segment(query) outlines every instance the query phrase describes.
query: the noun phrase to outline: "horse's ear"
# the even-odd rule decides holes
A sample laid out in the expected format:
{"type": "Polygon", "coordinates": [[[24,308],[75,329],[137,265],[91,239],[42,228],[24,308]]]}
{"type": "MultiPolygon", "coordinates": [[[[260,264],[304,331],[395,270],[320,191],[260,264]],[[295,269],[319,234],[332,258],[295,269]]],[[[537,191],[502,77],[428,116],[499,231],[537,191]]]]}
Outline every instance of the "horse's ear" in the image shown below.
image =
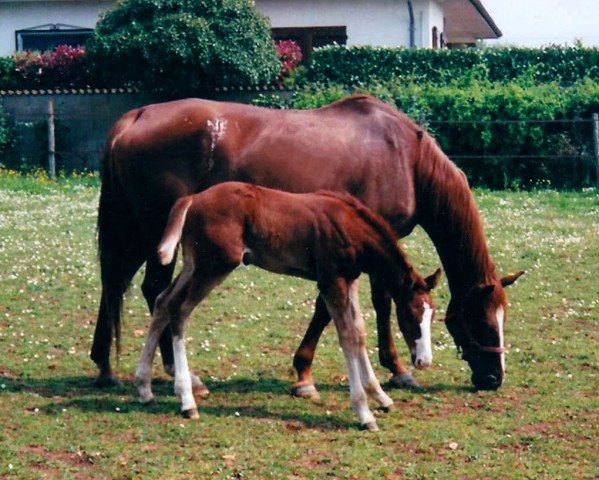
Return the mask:
{"type": "Polygon", "coordinates": [[[428,291],[429,291],[435,288],[438,284],[443,273],[441,268],[438,268],[433,274],[425,278],[425,282],[427,285],[428,291]]]}
{"type": "Polygon", "coordinates": [[[525,273],[524,271],[521,271],[514,274],[503,277],[500,281],[501,281],[501,285],[504,287],[512,285],[517,279],[525,273]]]}

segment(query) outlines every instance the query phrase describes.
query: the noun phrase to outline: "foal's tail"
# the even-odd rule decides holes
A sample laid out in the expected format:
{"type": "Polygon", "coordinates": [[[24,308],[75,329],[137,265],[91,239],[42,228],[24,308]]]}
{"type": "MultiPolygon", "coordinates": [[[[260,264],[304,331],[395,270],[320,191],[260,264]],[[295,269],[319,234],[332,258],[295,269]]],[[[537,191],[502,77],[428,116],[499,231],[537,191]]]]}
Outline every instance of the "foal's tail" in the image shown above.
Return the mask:
{"type": "Polygon", "coordinates": [[[193,201],[192,196],[186,196],[177,200],[170,212],[168,221],[161,240],[158,246],[158,255],[161,265],[169,265],[173,259],[177,246],[181,238],[182,232],[185,222],[187,212],[193,201]]]}

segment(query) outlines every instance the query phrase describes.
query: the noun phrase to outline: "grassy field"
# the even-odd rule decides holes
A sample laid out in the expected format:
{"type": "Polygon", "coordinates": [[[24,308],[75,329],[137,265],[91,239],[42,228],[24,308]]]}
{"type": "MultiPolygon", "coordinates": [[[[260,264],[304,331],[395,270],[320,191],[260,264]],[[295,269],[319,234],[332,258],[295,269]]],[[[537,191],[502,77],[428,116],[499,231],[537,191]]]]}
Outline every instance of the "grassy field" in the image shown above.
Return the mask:
{"type": "MultiPolygon", "coordinates": [[[[424,387],[421,391],[390,391],[399,408],[379,418],[380,433],[359,432],[349,401],[346,372],[334,329],[328,329],[319,348],[314,371],[322,397],[318,403],[291,398],[289,391],[294,378],[290,359],[307,325],[316,291],[314,284],[241,267],[195,311],[188,332],[188,360],[209,386],[213,394],[199,404],[201,419],[192,423],[180,417],[170,381],[156,362],[154,391],[159,402],[146,408],[138,404],[131,381],[149,321],[137,278],[126,300],[123,351],[118,369],[124,385],[100,392],[91,385],[97,370],[88,357],[100,295],[95,245],[95,217],[98,198],[97,179],[61,180],[58,184],[42,179],[16,178],[5,173],[0,176],[0,478],[131,478],[364,479],[599,478],[599,356],[599,195],[596,190],[575,193],[539,192],[474,192],[485,222],[490,248],[501,274],[524,269],[528,273],[508,290],[510,308],[506,330],[508,372],[504,386],[497,392],[478,393],[471,390],[467,365],[456,357],[456,350],[442,322],[448,299],[446,281],[435,293],[438,311],[433,331],[435,366],[415,375],[424,387]]],[[[428,238],[418,230],[405,241],[408,253],[421,272],[429,275],[439,264],[428,238]]],[[[371,358],[380,380],[388,379],[376,358],[374,321],[364,281],[362,306],[367,317],[371,358]]],[[[408,363],[406,348],[400,343],[402,357],[408,363]]]]}

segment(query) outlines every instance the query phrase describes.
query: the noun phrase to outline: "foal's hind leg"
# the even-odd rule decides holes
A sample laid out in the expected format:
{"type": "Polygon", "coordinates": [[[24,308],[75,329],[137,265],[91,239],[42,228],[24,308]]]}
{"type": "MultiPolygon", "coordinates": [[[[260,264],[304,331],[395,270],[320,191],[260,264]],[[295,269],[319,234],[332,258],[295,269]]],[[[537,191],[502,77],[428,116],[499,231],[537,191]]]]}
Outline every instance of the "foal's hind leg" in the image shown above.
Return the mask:
{"type": "MultiPolygon", "coordinates": [[[[176,258],[168,265],[164,266],[160,264],[156,255],[152,254],[148,260],[146,266],[146,270],[142,286],[142,292],[152,315],[154,313],[157,299],[162,292],[166,290],[171,281],[176,263],[176,258]]],[[[164,369],[169,375],[174,376],[174,371],[173,340],[170,325],[167,324],[162,330],[159,341],[159,345],[164,369]]],[[[207,388],[196,375],[191,374],[194,394],[203,397],[208,396],[209,392],[207,388]]]]}
{"type": "Polygon", "coordinates": [[[371,288],[371,296],[376,315],[380,364],[391,372],[392,376],[389,383],[392,387],[405,388],[415,388],[419,386],[408,369],[401,364],[393,339],[393,335],[391,329],[391,308],[392,302],[391,297],[382,284],[373,277],[370,278],[371,288]]]}
{"type": "Polygon", "coordinates": [[[297,397],[319,399],[319,394],[315,387],[311,373],[311,369],[317,344],[325,327],[331,322],[331,316],[321,295],[318,295],[315,305],[315,312],[303,339],[294,356],[293,365],[297,372],[298,376],[298,380],[292,387],[291,394],[297,397]]]}

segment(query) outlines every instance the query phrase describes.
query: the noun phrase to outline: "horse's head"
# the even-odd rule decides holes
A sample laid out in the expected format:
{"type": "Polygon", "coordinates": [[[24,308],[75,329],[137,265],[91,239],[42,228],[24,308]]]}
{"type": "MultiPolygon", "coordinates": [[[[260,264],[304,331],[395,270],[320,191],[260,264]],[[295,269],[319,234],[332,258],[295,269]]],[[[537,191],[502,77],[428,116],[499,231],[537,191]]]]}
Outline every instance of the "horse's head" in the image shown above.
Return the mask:
{"type": "Polygon", "coordinates": [[[519,272],[513,275],[507,276],[492,283],[474,286],[459,302],[452,300],[449,305],[445,322],[448,329],[462,355],[463,360],[467,361],[472,371],[472,383],[478,390],[496,390],[502,385],[505,369],[504,323],[506,316],[506,299],[504,288],[514,283],[524,272],[519,272]]]}
{"type": "Polygon", "coordinates": [[[426,278],[421,277],[413,271],[409,283],[403,293],[400,301],[396,301],[398,323],[411,354],[411,359],[414,366],[419,369],[424,369],[432,365],[431,326],[434,315],[434,305],[430,294],[431,290],[437,286],[442,273],[440,268],[435,273],[426,278]]]}

